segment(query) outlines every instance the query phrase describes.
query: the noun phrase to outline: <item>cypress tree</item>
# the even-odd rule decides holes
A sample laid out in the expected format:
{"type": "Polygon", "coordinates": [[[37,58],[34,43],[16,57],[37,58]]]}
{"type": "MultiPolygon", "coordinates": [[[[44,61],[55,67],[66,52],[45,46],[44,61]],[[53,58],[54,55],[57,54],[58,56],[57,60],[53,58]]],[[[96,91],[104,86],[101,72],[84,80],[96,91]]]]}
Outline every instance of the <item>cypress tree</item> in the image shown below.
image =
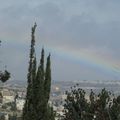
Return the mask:
{"type": "Polygon", "coordinates": [[[33,98],[33,88],[32,90],[33,84],[33,80],[35,76],[34,70],[35,71],[34,69],[35,65],[33,64],[37,64],[35,62],[36,57],[35,59],[35,37],[34,33],[35,35],[35,30],[37,26],[36,23],[35,24],[32,28],[31,37],[31,45],[29,59],[30,57],[28,72],[27,78],[28,82],[27,92],[26,96],[26,100],[23,111],[23,120],[35,120],[34,117],[33,113],[34,115],[33,101],[34,101],[33,98]]]}
{"type": "Polygon", "coordinates": [[[41,80],[45,81],[44,80],[44,48],[42,48],[41,55],[40,66],[41,68],[41,72],[42,76],[41,74],[41,80]]]}
{"type": "Polygon", "coordinates": [[[36,113],[35,106],[36,108],[35,99],[34,99],[36,96],[36,75],[37,63],[36,58],[35,56],[33,63],[33,71],[32,69],[33,78],[32,89],[31,93],[32,91],[31,95],[32,93],[33,105],[33,114],[34,120],[35,120],[37,114],[36,113]]]}
{"type": "Polygon", "coordinates": [[[45,99],[44,97],[45,101],[45,111],[44,120],[55,120],[55,114],[53,110],[52,105],[51,107],[48,103],[50,97],[51,83],[51,66],[50,53],[49,56],[47,58],[46,68],[45,75],[44,90],[44,95],[45,99]]]}
{"type": "Polygon", "coordinates": [[[49,55],[47,58],[46,68],[45,79],[44,87],[45,91],[45,96],[46,102],[47,104],[50,96],[51,84],[51,67],[50,54],[49,55]]]}
{"type": "Polygon", "coordinates": [[[52,108],[49,104],[47,107],[46,113],[45,111],[44,119],[42,120],[55,120],[55,113],[53,109],[53,106],[52,108]]]}
{"type": "Polygon", "coordinates": [[[50,55],[47,57],[46,70],[45,72],[44,67],[44,49],[42,49],[41,54],[40,62],[38,68],[37,67],[37,63],[35,53],[35,38],[34,33],[35,35],[36,23],[33,28],[32,26],[31,41],[30,57],[28,73],[27,80],[28,78],[28,84],[27,91],[26,100],[23,111],[23,120],[54,120],[54,113],[52,107],[51,108],[48,104],[48,101],[50,96],[51,78],[51,68],[50,55]]]}
{"type": "Polygon", "coordinates": [[[45,109],[44,93],[44,49],[42,49],[41,53],[41,57],[39,66],[37,71],[36,80],[36,94],[35,92],[36,96],[35,99],[35,103],[36,109],[35,107],[36,113],[37,114],[39,115],[37,117],[36,120],[40,120],[44,117],[45,109]]]}

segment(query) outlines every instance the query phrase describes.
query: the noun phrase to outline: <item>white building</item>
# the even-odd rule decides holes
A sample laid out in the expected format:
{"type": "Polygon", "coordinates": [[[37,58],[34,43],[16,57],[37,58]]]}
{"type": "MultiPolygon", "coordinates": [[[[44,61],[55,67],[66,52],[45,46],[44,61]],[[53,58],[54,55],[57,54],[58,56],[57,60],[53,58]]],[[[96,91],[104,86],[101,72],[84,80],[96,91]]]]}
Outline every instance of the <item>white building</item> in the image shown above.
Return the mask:
{"type": "Polygon", "coordinates": [[[16,100],[16,104],[17,110],[18,110],[22,111],[24,106],[25,100],[20,98],[19,98],[17,99],[16,100]]]}
{"type": "Polygon", "coordinates": [[[13,91],[9,91],[8,89],[4,89],[0,92],[2,93],[2,98],[3,96],[2,102],[3,104],[11,102],[14,102],[15,94],[13,91]]]}
{"type": "Polygon", "coordinates": [[[9,115],[7,113],[4,115],[5,119],[5,120],[9,120],[9,115]]]}

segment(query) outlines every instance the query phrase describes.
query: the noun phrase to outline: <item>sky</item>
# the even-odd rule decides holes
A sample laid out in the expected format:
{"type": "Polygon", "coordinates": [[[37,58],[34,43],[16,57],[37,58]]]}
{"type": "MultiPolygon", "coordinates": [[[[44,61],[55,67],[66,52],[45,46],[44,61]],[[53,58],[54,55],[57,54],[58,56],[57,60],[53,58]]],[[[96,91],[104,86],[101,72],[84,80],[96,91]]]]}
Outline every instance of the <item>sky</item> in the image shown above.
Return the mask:
{"type": "Polygon", "coordinates": [[[4,70],[6,65],[9,71],[10,71],[12,76],[11,79],[22,81],[26,81],[27,72],[29,59],[29,54],[31,35],[31,28],[35,22],[37,23],[36,36],[36,52],[39,65],[40,52],[43,45],[46,52],[46,58],[49,52],[51,53],[52,71],[52,79],[57,81],[92,80],[120,80],[120,31],[120,17],[119,13],[120,9],[120,0],[19,0],[21,1],[13,0],[0,0],[0,40],[2,40],[2,45],[0,48],[0,69],[4,70]]]}

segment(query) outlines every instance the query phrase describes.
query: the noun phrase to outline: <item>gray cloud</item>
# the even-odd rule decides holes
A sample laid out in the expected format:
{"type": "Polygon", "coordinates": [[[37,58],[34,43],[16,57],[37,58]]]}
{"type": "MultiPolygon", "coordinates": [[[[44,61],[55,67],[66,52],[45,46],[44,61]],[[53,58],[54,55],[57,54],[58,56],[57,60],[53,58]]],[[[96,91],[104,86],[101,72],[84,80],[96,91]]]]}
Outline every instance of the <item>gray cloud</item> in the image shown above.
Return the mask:
{"type": "MultiPolygon", "coordinates": [[[[4,61],[15,75],[15,79],[25,79],[25,75],[23,71],[27,71],[27,58],[29,46],[30,36],[30,29],[33,23],[36,21],[38,25],[36,36],[38,48],[40,44],[42,47],[42,45],[54,48],[54,49],[59,48],[63,48],[68,49],[72,51],[79,51],[82,49],[84,49],[91,52],[95,51],[100,57],[107,56],[116,61],[120,61],[119,47],[120,43],[119,39],[120,37],[120,22],[119,9],[120,1],[116,0],[117,1],[109,0],[74,0],[40,0],[42,1],[35,0],[27,1],[29,0],[24,0],[19,1],[13,0],[1,1],[0,10],[1,18],[0,27],[0,32],[1,34],[0,39],[9,43],[3,50],[4,56],[4,61]],[[11,64],[16,64],[13,68],[11,64]],[[10,56],[13,52],[13,56],[11,58],[10,56]],[[23,69],[21,68],[23,64],[23,69]]],[[[87,78],[94,79],[114,79],[116,74],[108,75],[108,73],[101,72],[96,70],[91,66],[85,67],[83,64],[82,66],[70,60],[64,59],[61,63],[61,58],[54,54],[53,55],[53,79],[61,80],[62,79],[66,80],[73,79],[89,79],[87,78]],[[70,68],[76,68],[76,70],[70,70],[70,68]],[[65,70],[66,72],[62,71],[65,70]]]]}

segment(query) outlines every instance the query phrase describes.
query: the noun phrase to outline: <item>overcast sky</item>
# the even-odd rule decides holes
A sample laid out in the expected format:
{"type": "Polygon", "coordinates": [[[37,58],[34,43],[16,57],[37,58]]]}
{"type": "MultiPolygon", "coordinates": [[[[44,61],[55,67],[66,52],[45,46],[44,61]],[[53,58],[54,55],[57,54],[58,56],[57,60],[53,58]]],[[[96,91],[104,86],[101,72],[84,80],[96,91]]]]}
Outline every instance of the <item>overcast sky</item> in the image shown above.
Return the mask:
{"type": "Polygon", "coordinates": [[[2,45],[0,48],[0,65],[1,69],[4,69],[4,66],[7,65],[7,69],[12,73],[12,79],[19,80],[26,80],[27,71],[29,58],[29,52],[30,40],[31,28],[35,21],[37,23],[36,40],[36,50],[38,61],[40,54],[41,48],[43,45],[46,51],[46,55],[48,55],[48,52],[51,52],[52,62],[52,76],[53,80],[63,81],[74,80],[120,80],[120,12],[120,0],[19,0],[0,0],[0,40],[2,40],[2,45]]]}

